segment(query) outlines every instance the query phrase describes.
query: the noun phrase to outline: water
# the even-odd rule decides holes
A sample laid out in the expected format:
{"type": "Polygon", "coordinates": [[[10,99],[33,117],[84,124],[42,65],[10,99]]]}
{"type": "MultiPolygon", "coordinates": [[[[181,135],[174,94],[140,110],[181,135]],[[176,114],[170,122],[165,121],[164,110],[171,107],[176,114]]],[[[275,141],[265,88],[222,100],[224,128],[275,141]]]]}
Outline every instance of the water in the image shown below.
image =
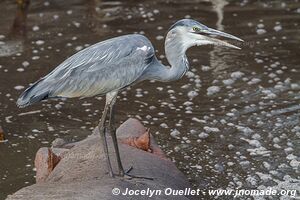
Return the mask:
{"type": "Polygon", "coordinates": [[[166,63],[163,46],[163,38],[170,25],[178,19],[191,17],[209,26],[239,36],[245,40],[241,51],[217,47],[195,47],[188,51],[191,67],[185,78],[173,83],[144,82],[120,93],[116,107],[117,121],[121,123],[130,116],[138,118],[149,128],[165,152],[188,177],[196,188],[256,188],[263,189],[268,186],[279,189],[299,189],[300,134],[299,115],[300,117],[299,44],[300,1],[247,1],[237,2],[221,0],[157,1],[79,1],[36,1],[31,3],[28,12],[17,11],[14,1],[1,1],[0,6],[0,124],[5,131],[7,142],[0,144],[0,200],[20,188],[34,183],[34,156],[39,147],[50,146],[51,141],[58,137],[73,141],[85,138],[96,125],[104,105],[104,100],[100,97],[86,99],[52,100],[23,109],[18,109],[15,103],[23,88],[49,72],[66,58],[84,47],[102,40],[123,34],[138,32],[147,35],[157,50],[157,55],[166,63]],[[19,24],[27,17],[25,27],[19,24]],[[12,25],[15,17],[19,23],[12,25]]]}

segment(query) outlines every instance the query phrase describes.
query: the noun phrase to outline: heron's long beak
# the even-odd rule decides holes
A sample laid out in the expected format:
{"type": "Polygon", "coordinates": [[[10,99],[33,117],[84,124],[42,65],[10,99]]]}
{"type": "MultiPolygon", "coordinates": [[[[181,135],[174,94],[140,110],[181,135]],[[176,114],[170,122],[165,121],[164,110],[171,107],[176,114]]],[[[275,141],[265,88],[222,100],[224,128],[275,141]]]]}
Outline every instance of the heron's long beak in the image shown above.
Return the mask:
{"type": "MultiPolygon", "coordinates": [[[[201,33],[204,33],[213,36],[219,36],[232,39],[235,40],[239,40],[237,41],[243,42],[243,40],[237,37],[230,34],[219,31],[211,28],[207,28],[206,30],[201,30],[201,33]]],[[[219,39],[207,36],[205,36],[207,40],[211,42],[212,44],[220,46],[224,46],[237,49],[241,49],[241,48],[226,42],[219,39]]]]}

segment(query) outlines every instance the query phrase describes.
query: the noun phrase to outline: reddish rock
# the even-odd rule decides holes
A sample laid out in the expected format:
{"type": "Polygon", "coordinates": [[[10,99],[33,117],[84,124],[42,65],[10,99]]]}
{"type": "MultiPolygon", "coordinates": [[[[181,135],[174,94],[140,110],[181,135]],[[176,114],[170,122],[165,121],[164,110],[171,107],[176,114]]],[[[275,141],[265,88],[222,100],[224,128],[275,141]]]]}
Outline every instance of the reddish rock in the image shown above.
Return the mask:
{"type": "Polygon", "coordinates": [[[51,171],[49,171],[48,162],[48,148],[44,147],[42,148],[40,148],[36,154],[35,160],[36,174],[36,181],[37,183],[42,182],[47,178],[51,171]]]}
{"type": "Polygon", "coordinates": [[[152,150],[150,146],[150,136],[149,129],[147,129],[147,131],[143,134],[138,137],[130,137],[119,140],[124,144],[130,145],[131,146],[145,151],[152,152],[152,150]]]}
{"type": "MultiPolygon", "coordinates": [[[[117,134],[121,141],[125,138],[129,138],[138,137],[147,132],[147,129],[142,125],[140,121],[134,118],[130,118],[122,124],[121,125],[117,130],[117,134]]],[[[156,142],[153,136],[150,133],[150,145],[151,153],[154,154],[163,159],[167,159],[167,158],[164,153],[160,148],[156,142]]],[[[99,134],[98,130],[96,129],[95,128],[94,134],[99,134]]]]}
{"type": "Polygon", "coordinates": [[[36,182],[38,183],[43,182],[47,179],[49,175],[53,170],[58,163],[62,158],[64,154],[69,150],[67,149],[57,149],[53,148],[53,149],[45,147],[41,147],[36,154],[35,160],[36,174],[36,182]]]}
{"type": "MultiPolygon", "coordinates": [[[[167,159],[164,153],[156,143],[153,137],[150,133],[150,129],[147,129],[146,132],[138,137],[129,137],[120,139],[120,142],[145,151],[152,153],[160,157],[160,158],[167,159]]],[[[140,126],[135,126],[135,128],[139,127],[140,126]]],[[[130,121],[128,122],[132,122],[134,121],[130,121]]],[[[138,122],[133,122],[136,123],[138,122]]]]}
{"type": "Polygon", "coordinates": [[[1,126],[0,127],[0,142],[5,140],[4,132],[1,126]]]}

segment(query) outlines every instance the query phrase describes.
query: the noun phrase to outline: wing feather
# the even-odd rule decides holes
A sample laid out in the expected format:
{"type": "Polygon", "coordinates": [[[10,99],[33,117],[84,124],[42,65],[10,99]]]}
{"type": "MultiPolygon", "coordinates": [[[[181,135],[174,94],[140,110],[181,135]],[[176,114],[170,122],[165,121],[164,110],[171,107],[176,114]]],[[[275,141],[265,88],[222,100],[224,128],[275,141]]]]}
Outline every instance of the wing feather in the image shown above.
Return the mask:
{"type": "Polygon", "coordinates": [[[102,94],[128,86],[140,77],[151,61],[154,56],[154,50],[150,41],[145,36],[134,34],[130,35],[122,36],[104,41],[91,46],[75,54],[66,60],[44,78],[43,82],[49,87],[50,96],[71,97],[84,97],[102,94]]]}

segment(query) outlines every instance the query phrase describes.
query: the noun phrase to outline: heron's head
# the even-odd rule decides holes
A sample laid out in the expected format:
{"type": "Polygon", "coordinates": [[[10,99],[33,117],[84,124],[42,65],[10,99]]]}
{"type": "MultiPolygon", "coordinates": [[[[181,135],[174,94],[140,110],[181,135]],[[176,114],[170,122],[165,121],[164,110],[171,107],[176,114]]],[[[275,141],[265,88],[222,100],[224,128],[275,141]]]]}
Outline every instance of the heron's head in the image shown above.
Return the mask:
{"type": "Polygon", "coordinates": [[[219,31],[208,27],[194,20],[190,19],[183,19],[178,21],[170,27],[167,37],[167,40],[170,40],[182,43],[186,49],[192,46],[209,45],[213,45],[230,47],[231,48],[240,49],[240,48],[231,44],[220,39],[217,39],[216,36],[233,39],[233,40],[237,40],[242,42],[243,40],[237,37],[230,34],[219,31]]]}

